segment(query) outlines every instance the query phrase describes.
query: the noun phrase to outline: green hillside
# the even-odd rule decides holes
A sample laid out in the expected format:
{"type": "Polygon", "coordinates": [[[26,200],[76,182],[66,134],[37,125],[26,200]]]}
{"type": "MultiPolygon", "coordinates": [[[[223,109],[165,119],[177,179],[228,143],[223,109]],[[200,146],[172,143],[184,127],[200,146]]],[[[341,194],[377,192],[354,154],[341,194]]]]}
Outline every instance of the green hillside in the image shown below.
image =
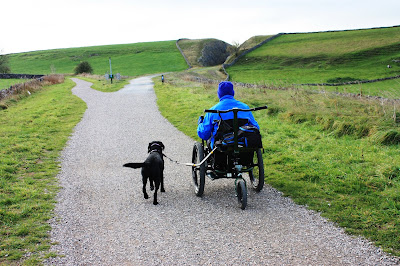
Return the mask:
{"type": "Polygon", "coordinates": [[[9,56],[10,67],[12,73],[36,74],[63,73],[73,73],[76,66],[83,61],[88,61],[92,66],[94,70],[94,74],[103,75],[109,71],[109,57],[111,57],[113,73],[120,73],[127,76],[137,76],[152,73],[156,73],[176,71],[180,71],[187,68],[187,64],[177,48],[174,41],[163,41],[161,42],[155,42],[113,45],[60,49],[13,54],[9,56]]]}
{"type": "Polygon", "coordinates": [[[400,75],[400,31],[400,27],[334,32],[330,32],[295,34],[289,34],[283,35],[267,43],[243,57],[233,66],[227,69],[232,80],[241,82],[254,83],[280,84],[329,83],[343,82],[355,80],[369,80],[400,75]],[[386,68],[390,64],[393,68],[386,68]]]}

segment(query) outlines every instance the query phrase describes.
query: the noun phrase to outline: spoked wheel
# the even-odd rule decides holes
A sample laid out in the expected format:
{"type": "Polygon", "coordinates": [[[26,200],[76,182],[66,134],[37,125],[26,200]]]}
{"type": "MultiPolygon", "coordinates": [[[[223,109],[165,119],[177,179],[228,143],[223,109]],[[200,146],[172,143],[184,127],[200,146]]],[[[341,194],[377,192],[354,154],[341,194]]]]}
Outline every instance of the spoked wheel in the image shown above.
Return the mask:
{"type": "Polygon", "coordinates": [[[264,170],[262,154],[261,149],[257,149],[255,153],[254,152],[253,160],[254,166],[253,170],[249,172],[249,175],[251,183],[253,188],[256,192],[260,192],[262,189],[264,185],[264,170]]]}
{"type": "MultiPolygon", "coordinates": [[[[204,163],[201,165],[192,166],[192,178],[196,196],[202,196],[204,192],[205,177],[206,167],[206,163],[204,163]]],[[[198,142],[196,142],[193,147],[192,162],[193,164],[197,164],[201,162],[204,158],[204,152],[202,144],[198,142]]]]}
{"type": "Polygon", "coordinates": [[[246,185],[244,181],[245,180],[239,180],[236,185],[236,192],[238,200],[239,205],[243,211],[246,208],[247,204],[247,192],[246,185]]]}

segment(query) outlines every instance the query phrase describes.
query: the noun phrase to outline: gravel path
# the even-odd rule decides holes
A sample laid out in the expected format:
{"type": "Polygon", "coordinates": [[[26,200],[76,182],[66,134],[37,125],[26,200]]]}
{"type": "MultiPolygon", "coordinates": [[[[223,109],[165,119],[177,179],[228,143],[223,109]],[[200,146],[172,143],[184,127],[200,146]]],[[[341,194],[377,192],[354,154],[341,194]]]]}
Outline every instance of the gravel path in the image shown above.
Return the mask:
{"type": "Polygon", "coordinates": [[[51,233],[52,241],[59,243],[51,248],[64,256],[48,260],[45,264],[78,265],[230,265],[234,264],[247,265],[384,265],[399,264],[398,259],[390,257],[363,239],[346,235],[343,230],[322,218],[319,214],[297,205],[267,184],[260,194],[249,191],[248,206],[243,212],[238,206],[234,193],[234,181],[228,179],[212,181],[206,179],[205,194],[203,198],[196,197],[192,188],[190,167],[175,164],[166,160],[165,179],[166,193],[160,193],[158,206],[154,206],[151,199],[145,200],[141,191],[141,181],[140,170],[123,168],[122,164],[129,162],[142,162],[147,156],[147,144],[153,140],[162,140],[166,147],[165,153],[176,160],[190,163],[193,141],[175,128],[159,113],[150,77],[145,77],[134,80],[121,91],[113,93],[103,93],[90,89],[90,83],[74,78],[77,85],[72,92],[87,102],[88,108],[82,120],[76,127],[62,155],[62,168],[58,177],[63,188],[59,193],[55,217],[51,223],[53,229],[51,233]]]}

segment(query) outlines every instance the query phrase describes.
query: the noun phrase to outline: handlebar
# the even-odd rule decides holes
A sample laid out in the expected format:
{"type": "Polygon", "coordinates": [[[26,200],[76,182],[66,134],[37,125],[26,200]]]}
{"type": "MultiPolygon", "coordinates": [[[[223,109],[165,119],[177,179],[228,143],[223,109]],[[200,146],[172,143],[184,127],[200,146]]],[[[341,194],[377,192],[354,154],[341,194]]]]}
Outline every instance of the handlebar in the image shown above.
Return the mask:
{"type": "Polygon", "coordinates": [[[206,113],[220,113],[237,112],[242,111],[246,112],[253,111],[257,111],[265,109],[269,108],[268,107],[266,104],[265,106],[263,106],[247,109],[234,108],[227,110],[213,110],[207,109],[203,111],[206,113]]]}

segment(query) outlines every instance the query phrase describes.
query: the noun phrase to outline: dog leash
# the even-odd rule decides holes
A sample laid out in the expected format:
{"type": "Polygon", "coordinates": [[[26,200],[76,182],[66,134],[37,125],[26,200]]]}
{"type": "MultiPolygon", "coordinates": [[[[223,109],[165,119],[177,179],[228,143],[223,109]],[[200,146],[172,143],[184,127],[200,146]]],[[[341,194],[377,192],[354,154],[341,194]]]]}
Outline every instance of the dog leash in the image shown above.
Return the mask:
{"type": "Polygon", "coordinates": [[[173,162],[177,164],[189,166],[196,167],[202,165],[214,152],[217,148],[216,146],[201,162],[197,164],[191,163],[181,163],[177,161],[172,159],[163,153],[161,154],[168,159],[172,162],[173,162]]]}
{"type": "Polygon", "coordinates": [[[172,162],[178,164],[184,164],[177,161],[172,159],[163,153],[161,154],[172,162]]]}

